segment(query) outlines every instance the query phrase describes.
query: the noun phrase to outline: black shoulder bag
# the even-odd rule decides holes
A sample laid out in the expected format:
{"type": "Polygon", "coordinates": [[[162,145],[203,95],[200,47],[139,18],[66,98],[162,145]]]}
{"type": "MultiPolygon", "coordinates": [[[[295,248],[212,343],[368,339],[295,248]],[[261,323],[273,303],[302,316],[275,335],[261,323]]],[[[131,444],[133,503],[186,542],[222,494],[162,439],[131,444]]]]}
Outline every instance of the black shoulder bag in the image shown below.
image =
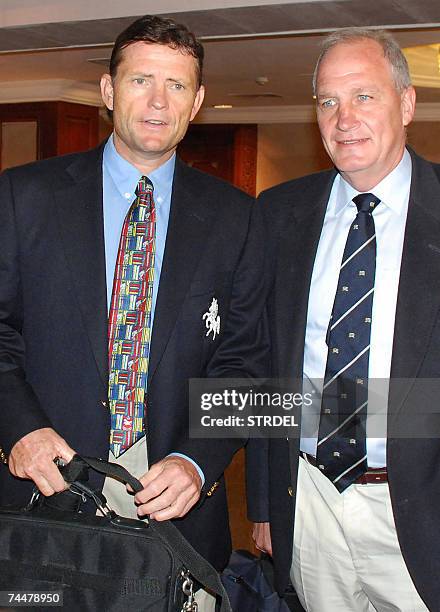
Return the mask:
{"type": "Polygon", "coordinates": [[[19,510],[0,508],[0,607],[12,608],[25,605],[40,610],[61,607],[64,612],[196,612],[198,607],[194,600],[194,584],[201,585],[217,596],[220,612],[231,612],[229,602],[216,570],[198,554],[170,521],[138,520],[120,517],[110,510],[103,495],[89,488],[85,483],[89,467],[130,485],[135,492],[142,490],[141,483],[120,466],[102,460],[76,456],[67,466],[60,468],[66,481],[71,483],[69,491],[45,499],[37,491],[26,508],[19,510]],[[100,512],[98,516],[80,511],[81,504],[91,498],[100,512]],[[73,510],[71,500],[79,502],[73,510]]]}

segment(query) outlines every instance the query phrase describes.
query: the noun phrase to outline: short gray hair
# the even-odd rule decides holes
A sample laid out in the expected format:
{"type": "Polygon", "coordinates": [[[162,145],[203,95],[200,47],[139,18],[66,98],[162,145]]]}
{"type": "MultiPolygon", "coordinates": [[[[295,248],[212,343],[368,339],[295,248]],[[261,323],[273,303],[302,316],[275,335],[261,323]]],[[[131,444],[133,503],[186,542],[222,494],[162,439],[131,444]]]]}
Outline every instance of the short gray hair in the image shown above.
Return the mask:
{"type": "Polygon", "coordinates": [[[383,49],[384,56],[390,64],[394,82],[397,90],[401,92],[411,86],[411,78],[407,61],[399,45],[390,33],[384,30],[374,30],[366,28],[351,27],[341,29],[331,33],[323,40],[320,54],[317,61],[313,76],[313,92],[316,96],[317,77],[319,68],[322,61],[329,50],[339,44],[346,43],[353,43],[368,39],[377,42],[383,49]]]}

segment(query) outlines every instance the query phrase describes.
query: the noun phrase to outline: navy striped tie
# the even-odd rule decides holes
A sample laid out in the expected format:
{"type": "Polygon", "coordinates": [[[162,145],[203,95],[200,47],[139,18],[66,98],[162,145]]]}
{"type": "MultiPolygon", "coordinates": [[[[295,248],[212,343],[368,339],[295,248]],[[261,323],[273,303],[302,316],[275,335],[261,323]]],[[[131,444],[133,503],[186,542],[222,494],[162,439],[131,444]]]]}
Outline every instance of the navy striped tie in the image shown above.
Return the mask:
{"type": "Polygon", "coordinates": [[[322,398],[317,453],[317,465],[341,493],[367,470],[366,437],[366,422],[368,398],[368,369],[376,258],[376,244],[374,222],[372,212],[380,200],[370,193],[363,193],[352,199],[359,209],[347,236],[332,313],[327,334],[328,353],[322,398]]]}

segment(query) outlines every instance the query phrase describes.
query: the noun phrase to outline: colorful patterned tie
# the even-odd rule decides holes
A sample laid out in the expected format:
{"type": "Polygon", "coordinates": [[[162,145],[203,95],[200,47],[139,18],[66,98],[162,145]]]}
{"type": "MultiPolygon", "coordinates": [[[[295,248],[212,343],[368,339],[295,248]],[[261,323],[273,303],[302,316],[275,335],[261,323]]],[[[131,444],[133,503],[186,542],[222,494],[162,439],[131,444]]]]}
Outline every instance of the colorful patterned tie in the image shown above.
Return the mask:
{"type": "Polygon", "coordinates": [[[368,372],[372,311],[375,277],[376,252],[375,228],[372,213],[379,201],[373,194],[365,193],[352,198],[359,210],[349,230],[343,256],[332,314],[327,334],[328,353],[322,400],[317,453],[317,465],[341,493],[368,469],[366,449],[366,425],[368,394],[368,372]]]}
{"type": "Polygon", "coordinates": [[[151,329],[151,312],[154,270],[155,242],[155,226],[156,216],[153,195],[153,185],[146,176],[142,176],[136,188],[136,197],[127,214],[123,225],[115,270],[108,328],[109,342],[109,400],[111,415],[110,447],[115,457],[119,456],[144,435],[144,400],[147,382],[151,329]]]}

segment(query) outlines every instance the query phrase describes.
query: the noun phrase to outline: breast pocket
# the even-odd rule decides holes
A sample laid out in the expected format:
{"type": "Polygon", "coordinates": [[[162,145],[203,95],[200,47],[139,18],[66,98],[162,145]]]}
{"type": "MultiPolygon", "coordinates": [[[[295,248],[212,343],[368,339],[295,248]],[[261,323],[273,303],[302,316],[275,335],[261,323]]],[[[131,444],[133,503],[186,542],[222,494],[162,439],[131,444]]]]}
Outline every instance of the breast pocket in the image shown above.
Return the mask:
{"type": "Polygon", "coordinates": [[[217,345],[221,338],[227,316],[229,301],[231,274],[211,279],[194,279],[188,292],[185,307],[185,317],[186,321],[191,320],[191,326],[199,336],[202,343],[209,352],[217,345]]]}

